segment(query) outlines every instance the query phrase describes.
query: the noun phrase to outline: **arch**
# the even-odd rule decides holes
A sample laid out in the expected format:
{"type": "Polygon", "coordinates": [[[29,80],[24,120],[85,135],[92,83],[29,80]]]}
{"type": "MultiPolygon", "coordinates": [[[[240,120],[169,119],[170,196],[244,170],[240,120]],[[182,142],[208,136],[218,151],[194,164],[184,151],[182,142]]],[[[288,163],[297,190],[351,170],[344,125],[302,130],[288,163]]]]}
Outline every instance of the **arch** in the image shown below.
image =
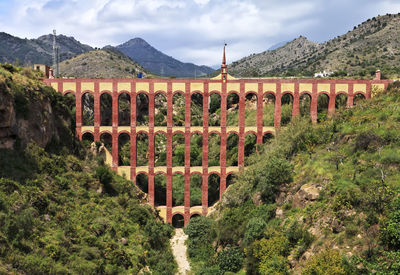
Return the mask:
{"type": "Polygon", "coordinates": [[[190,114],[190,125],[193,126],[203,126],[203,95],[199,93],[194,93],[191,95],[190,114]]]}
{"type": "Polygon", "coordinates": [[[119,94],[118,99],[118,125],[121,126],[130,126],[131,122],[131,98],[129,94],[125,92],[123,92],[119,94]]]}
{"type": "Polygon", "coordinates": [[[228,126],[238,126],[239,120],[239,97],[237,93],[235,92],[230,92],[227,97],[227,101],[226,124],[228,126]]]}
{"type": "Polygon", "coordinates": [[[172,140],[172,157],[173,167],[180,166],[184,166],[185,164],[185,135],[179,132],[173,135],[172,140]]]}
{"type": "Polygon", "coordinates": [[[274,126],[275,105],[275,95],[272,93],[265,93],[263,97],[263,126],[274,126]]]}
{"type": "Polygon", "coordinates": [[[366,99],[365,95],[361,92],[358,92],[354,95],[353,100],[353,104],[354,106],[359,104],[362,101],[366,99]]]}
{"type": "Polygon", "coordinates": [[[325,93],[320,93],[317,98],[317,121],[320,122],[326,119],[327,118],[329,102],[329,96],[325,93]]]}
{"type": "Polygon", "coordinates": [[[213,205],[219,200],[220,192],[220,177],[217,173],[213,173],[208,176],[208,188],[207,193],[208,191],[208,207],[209,207],[213,205]]]}
{"type": "Polygon", "coordinates": [[[201,217],[201,214],[197,212],[195,212],[191,214],[190,219],[191,221],[192,218],[196,218],[201,217]]]}
{"type": "Polygon", "coordinates": [[[237,166],[238,164],[238,150],[239,138],[238,134],[232,132],[227,136],[226,149],[226,165],[227,167],[232,166],[237,166]]]}
{"type": "Polygon", "coordinates": [[[149,99],[147,94],[143,92],[141,92],[136,95],[136,122],[138,126],[148,126],[149,124],[149,99]]]}
{"type": "Polygon", "coordinates": [[[154,150],[155,164],[156,168],[158,166],[164,166],[168,165],[166,164],[167,148],[166,150],[167,143],[167,139],[165,133],[159,132],[155,134],[154,139],[154,150]]]}
{"type": "Polygon", "coordinates": [[[155,112],[155,122],[154,120],[155,126],[167,126],[167,99],[165,94],[161,92],[159,92],[155,95],[154,99],[155,103],[154,102],[155,112]]]}
{"type": "Polygon", "coordinates": [[[339,93],[341,94],[336,94],[335,99],[335,109],[342,109],[346,108],[347,104],[348,97],[347,94],[343,93],[339,93]]]}
{"type": "Polygon", "coordinates": [[[165,206],[166,204],[166,175],[162,173],[157,173],[154,178],[154,197],[155,195],[154,201],[156,206],[165,206]]]}
{"type": "Polygon", "coordinates": [[[263,144],[270,143],[271,141],[274,137],[275,136],[271,133],[269,132],[265,132],[267,133],[264,133],[262,140],[263,144]]]}
{"type": "Polygon", "coordinates": [[[130,151],[131,147],[130,140],[130,135],[124,132],[118,135],[118,165],[121,166],[130,166],[131,157],[130,156],[130,151]]]}
{"type": "Polygon", "coordinates": [[[148,134],[143,132],[139,132],[136,137],[136,165],[139,166],[146,166],[148,165],[148,161],[149,143],[148,134]]]}
{"type": "Polygon", "coordinates": [[[67,106],[70,111],[71,115],[72,120],[73,118],[72,125],[75,125],[76,113],[76,97],[74,93],[70,91],[67,91],[63,96],[65,100],[65,102],[67,106]]]}
{"type": "Polygon", "coordinates": [[[282,126],[286,125],[290,123],[292,117],[293,103],[294,99],[292,93],[290,92],[284,92],[281,98],[281,124],[282,126]]]}
{"type": "Polygon", "coordinates": [[[148,194],[148,177],[146,173],[140,173],[136,175],[136,186],[143,192],[147,194],[148,194]]]}
{"type": "Polygon", "coordinates": [[[201,175],[197,173],[193,173],[190,178],[190,206],[201,206],[202,204],[202,177],[201,175]]]}
{"type": "Polygon", "coordinates": [[[178,213],[177,213],[173,215],[172,220],[172,226],[175,228],[183,228],[184,226],[184,216],[182,214],[178,213]]]}
{"type": "Polygon", "coordinates": [[[219,134],[217,133],[210,133],[208,139],[208,166],[219,166],[220,164],[220,148],[221,138],[219,134]]]}
{"type": "Polygon", "coordinates": [[[87,92],[83,94],[81,98],[82,108],[82,126],[94,126],[94,97],[92,93],[88,92],[87,92]]]}
{"type": "Polygon", "coordinates": [[[173,126],[184,126],[185,122],[185,99],[183,93],[179,92],[176,92],[173,96],[173,126]]]}
{"type": "Polygon", "coordinates": [[[184,204],[185,183],[184,175],[178,172],[179,173],[175,173],[172,177],[172,206],[183,206],[184,204]]]}
{"type": "Polygon", "coordinates": [[[112,153],[112,135],[108,132],[102,132],[100,136],[100,140],[104,145],[111,155],[112,153]]]}
{"type": "Polygon", "coordinates": [[[307,117],[311,118],[311,102],[312,96],[308,92],[304,92],[300,95],[299,100],[299,112],[301,117],[307,117]]]}
{"type": "Polygon", "coordinates": [[[257,97],[256,93],[252,92],[248,92],[245,96],[245,126],[257,126],[257,97]]]}
{"type": "Polygon", "coordinates": [[[102,93],[100,96],[100,125],[103,126],[112,126],[112,112],[113,114],[112,105],[112,96],[108,93],[102,93]]]}
{"type": "Polygon", "coordinates": [[[209,95],[209,104],[208,108],[209,112],[209,118],[208,125],[211,126],[220,126],[221,114],[221,97],[219,93],[214,92],[209,95]]]}
{"type": "Polygon", "coordinates": [[[246,166],[250,164],[249,157],[256,152],[256,146],[257,138],[256,134],[252,133],[250,133],[245,136],[244,155],[244,162],[245,166],[246,166]]]}
{"type": "Polygon", "coordinates": [[[94,141],[94,135],[90,132],[85,132],[84,134],[83,132],[82,138],[81,138],[84,145],[85,146],[89,147],[94,141]]]}
{"type": "Polygon", "coordinates": [[[190,166],[202,166],[203,146],[203,139],[202,135],[198,133],[195,133],[191,135],[190,142],[190,166]]]}

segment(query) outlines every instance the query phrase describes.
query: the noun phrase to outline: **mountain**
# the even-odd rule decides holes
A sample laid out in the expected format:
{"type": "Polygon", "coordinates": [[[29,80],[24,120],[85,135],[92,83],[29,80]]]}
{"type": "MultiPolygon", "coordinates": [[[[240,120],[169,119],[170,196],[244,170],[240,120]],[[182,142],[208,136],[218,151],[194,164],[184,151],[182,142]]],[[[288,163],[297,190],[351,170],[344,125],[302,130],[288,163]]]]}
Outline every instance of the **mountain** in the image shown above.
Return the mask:
{"type": "Polygon", "coordinates": [[[374,17],[360,24],[347,33],[320,44],[311,42],[301,37],[277,49],[249,56],[233,63],[229,67],[230,73],[237,76],[296,75],[312,76],[315,72],[324,71],[332,71],[344,76],[353,76],[370,77],[374,73],[376,69],[380,69],[388,77],[398,77],[400,74],[400,69],[398,65],[400,61],[400,14],[386,14],[388,15],[374,17]],[[297,48],[292,46],[293,42],[297,44],[297,48]]]}
{"type": "MultiPolygon", "coordinates": [[[[0,62],[29,64],[36,64],[34,63],[50,65],[52,64],[52,51],[53,35],[51,34],[42,36],[36,39],[22,39],[0,31],[0,62]]],[[[61,61],[68,59],[75,55],[80,54],[93,49],[92,47],[81,43],[72,37],[68,37],[64,35],[57,35],[57,45],[60,47],[59,52],[61,61]]]]}
{"type": "Polygon", "coordinates": [[[270,51],[274,50],[283,46],[289,42],[291,41],[283,41],[278,43],[277,43],[273,45],[269,48],[267,49],[270,51]]]}
{"type": "Polygon", "coordinates": [[[154,48],[144,40],[140,38],[135,38],[115,47],[117,49],[150,71],[159,75],[164,76],[189,77],[203,76],[216,70],[206,66],[200,66],[190,63],[184,63],[169,56],[154,48]]]}
{"type": "Polygon", "coordinates": [[[91,78],[135,78],[139,72],[146,72],[145,69],[117,50],[108,48],[101,50],[95,50],[86,52],[60,63],[60,71],[62,76],[70,77],[91,78]]]}

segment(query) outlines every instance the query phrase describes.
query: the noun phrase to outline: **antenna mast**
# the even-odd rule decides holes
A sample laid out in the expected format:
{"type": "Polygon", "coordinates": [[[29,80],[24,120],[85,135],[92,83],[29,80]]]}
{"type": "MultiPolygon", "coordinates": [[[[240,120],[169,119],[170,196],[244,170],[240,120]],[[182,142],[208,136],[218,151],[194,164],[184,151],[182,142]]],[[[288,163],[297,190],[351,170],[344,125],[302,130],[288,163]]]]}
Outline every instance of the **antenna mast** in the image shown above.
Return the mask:
{"type": "Polygon", "coordinates": [[[59,47],[57,47],[56,42],[56,30],[53,30],[53,64],[54,76],[57,77],[59,76],[59,47]]]}

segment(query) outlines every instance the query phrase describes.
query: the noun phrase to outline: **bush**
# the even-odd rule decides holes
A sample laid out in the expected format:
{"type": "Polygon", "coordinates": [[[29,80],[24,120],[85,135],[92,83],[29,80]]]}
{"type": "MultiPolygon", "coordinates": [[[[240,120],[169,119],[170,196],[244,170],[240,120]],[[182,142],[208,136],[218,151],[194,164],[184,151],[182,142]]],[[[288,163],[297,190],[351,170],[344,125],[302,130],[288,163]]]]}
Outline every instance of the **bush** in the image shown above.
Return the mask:
{"type": "Polygon", "coordinates": [[[251,218],[247,224],[246,229],[246,233],[245,231],[243,242],[246,246],[250,244],[255,240],[262,238],[267,224],[264,220],[257,218],[251,218]]]}
{"type": "Polygon", "coordinates": [[[239,247],[231,247],[229,246],[224,249],[218,253],[217,259],[217,263],[220,269],[224,271],[238,272],[241,269],[243,261],[243,254],[239,247]]]}
{"type": "Polygon", "coordinates": [[[191,219],[188,225],[184,228],[184,232],[188,235],[188,255],[196,261],[209,261],[214,252],[212,244],[216,236],[214,220],[202,216],[191,219]]]}
{"type": "Polygon", "coordinates": [[[327,250],[315,255],[309,259],[304,268],[302,274],[307,275],[311,275],[318,274],[325,275],[323,274],[329,275],[333,274],[337,275],[346,274],[345,270],[345,266],[341,256],[337,250],[327,250]]]}
{"type": "Polygon", "coordinates": [[[400,249],[400,199],[399,197],[395,199],[391,205],[392,210],[388,218],[381,229],[381,239],[385,245],[392,249],[400,249]]]}

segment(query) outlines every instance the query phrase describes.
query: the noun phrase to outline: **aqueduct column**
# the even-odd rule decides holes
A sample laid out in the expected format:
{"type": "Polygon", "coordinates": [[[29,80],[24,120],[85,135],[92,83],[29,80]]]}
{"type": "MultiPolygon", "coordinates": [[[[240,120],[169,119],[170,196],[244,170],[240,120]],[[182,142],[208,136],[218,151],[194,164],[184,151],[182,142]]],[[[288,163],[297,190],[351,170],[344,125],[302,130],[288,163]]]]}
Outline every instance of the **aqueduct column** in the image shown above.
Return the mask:
{"type": "Polygon", "coordinates": [[[131,146],[130,151],[130,161],[131,165],[130,169],[131,173],[131,180],[135,182],[136,182],[136,157],[137,153],[136,142],[136,83],[132,81],[131,80],[131,84],[130,105],[130,124],[131,128],[130,143],[131,146]]]}
{"type": "Polygon", "coordinates": [[[226,181],[225,177],[226,173],[226,153],[227,133],[226,124],[227,124],[226,120],[227,110],[227,86],[226,82],[222,82],[221,99],[221,110],[220,123],[221,127],[220,144],[220,169],[221,173],[220,178],[220,198],[225,191],[226,187],[226,181]]]}
{"type": "Polygon", "coordinates": [[[276,85],[275,105],[274,122],[274,126],[277,132],[278,130],[279,132],[281,120],[281,96],[282,98],[281,91],[281,82],[279,81],[276,85]]]}
{"type": "Polygon", "coordinates": [[[317,85],[318,84],[314,83],[312,85],[312,93],[311,100],[310,113],[311,119],[313,124],[317,123],[317,119],[318,115],[317,111],[318,103],[318,94],[317,85]]]}
{"type": "Polygon", "coordinates": [[[166,152],[167,150],[166,160],[167,168],[166,183],[166,187],[167,191],[166,198],[167,209],[166,214],[168,223],[172,223],[172,183],[173,185],[172,178],[173,178],[172,171],[172,143],[173,131],[172,133],[173,120],[172,116],[173,114],[172,109],[173,111],[173,104],[172,83],[168,81],[167,86],[167,136],[166,134],[167,141],[166,152]]]}
{"type": "Polygon", "coordinates": [[[208,135],[209,115],[209,100],[208,83],[204,83],[203,104],[203,132],[202,151],[203,155],[202,162],[202,213],[204,216],[207,215],[208,205],[208,139],[209,133],[208,135]]]}
{"type": "Polygon", "coordinates": [[[353,83],[349,83],[348,86],[348,94],[347,107],[352,107],[353,105],[353,101],[354,97],[353,92],[354,87],[353,83]]]}
{"type": "Polygon", "coordinates": [[[245,86],[244,82],[240,83],[239,104],[239,128],[238,139],[239,137],[238,146],[238,163],[239,169],[244,166],[244,136],[245,136],[244,132],[245,128],[245,95],[244,86],[245,86]]]}
{"type": "Polygon", "coordinates": [[[299,90],[299,83],[297,80],[294,84],[293,102],[292,113],[292,119],[296,117],[297,115],[298,117],[300,113],[299,104],[300,99],[299,90]]]}
{"type": "Polygon", "coordinates": [[[256,143],[258,144],[262,144],[263,132],[263,92],[262,87],[263,89],[262,83],[258,83],[257,100],[257,141],[256,143]]]}
{"type": "Polygon", "coordinates": [[[81,82],[79,81],[77,81],[76,86],[76,92],[75,96],[76,104],[76,134],[81,140],[82,118],[82,99],[81,86],[81,82]]]}
{"type": "Polygon", "coordinates": [[[190,117],[191,98],[190,89],[190,84],[185,82],[185,95],[184,93],[185,99],[185,131],[184,135],[185,139],[185,157],[184,162],[185,160],[184,175],[185,184],[184,197],[184,225],[188,224],[190,219],[190,181],[191,177],[190,172],[190,145],[191,141],[190,122],[191,124],[190,117]]]}
{"type": "Polygon", "coordinates": [[[335,103],[336,97],[335,90],[335,86],[332,82],[330,85],[329,99],[328,112],[328,116],[331,117],[332,117],[335,112],[335,103]]]}

